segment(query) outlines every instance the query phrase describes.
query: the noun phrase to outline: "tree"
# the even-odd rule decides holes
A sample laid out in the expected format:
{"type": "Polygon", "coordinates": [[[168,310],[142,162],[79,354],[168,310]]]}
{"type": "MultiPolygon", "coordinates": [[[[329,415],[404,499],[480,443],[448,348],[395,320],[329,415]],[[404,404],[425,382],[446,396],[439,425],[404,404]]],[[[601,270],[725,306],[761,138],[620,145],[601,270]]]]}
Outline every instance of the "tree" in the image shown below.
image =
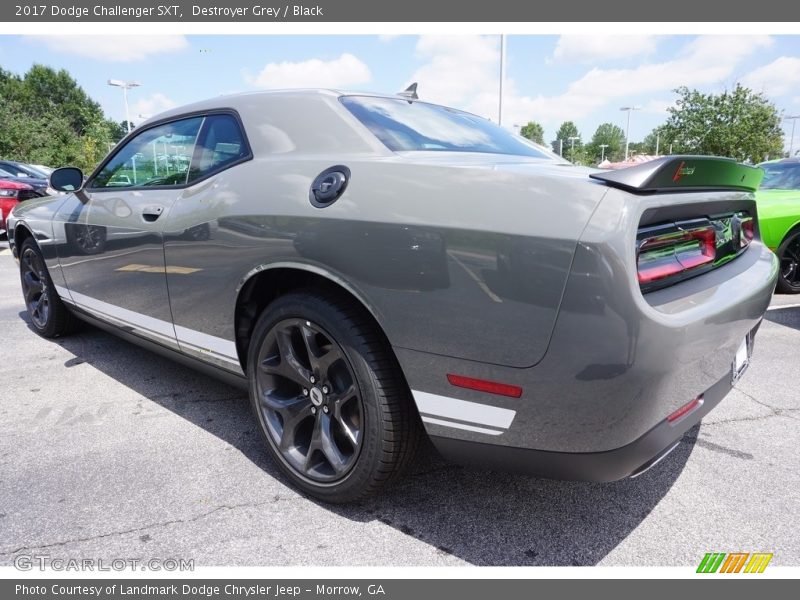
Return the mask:
{"type": "Polygon", "coordinates": [[[35,65],[22,77],[0,70],[0,156],[10,159],[55,166],[73,165],[89,171],[106,154],[109,144],[114,141],[112,126],[105,117],[98,103],[91,99],[66,70],[57,71],[43,65],[35,65]]]}
{"type": "Polygon", "coordinates": [[[575,159],[583,158],[584,154],[582,150],[582,145],[577,127],[572,121],[564,121],[558,129],[556,136],[556,140],[551,144],[556,153],[560,153],[563,140],[563,156],[572,162],[579,162],[575,159]],[[574,144],[570,138],[579,138],[574,140],[574,144]]]}
{"type": "Polygon", "coordinates": [[[544,145],[544,130],[541,124],[534,121],[530,121],[522,127],[519,134],[528,139],[541,145],[544,145]]]}
{"type": "Polygon", "coordinates": [[[641,143],[643,153],[651,155],[661,155],[669,153],[668,144],[668,138],[666,129],[664,124],[653,129],[644,139],[641,143]]]}
{"type": "Polygon", "coordinates": [[[664,128],[667,143],[673,143],[673,152],[726,156],[741,161],[760,162],[770,156],[781,156],[783,148],[783,133],[781,127],[781,116],[776,107],[762,94],[738,84],[733,90],[715,94],[708,94],[682,87],[675,90],[679,97],[675,106],[668,109],[670,116],[664,128]]]}
{"type": "Polygon", "coordinates": [[[622,156],[624,149],[625,134],[623,130],[618,126],[611,123],[601,123],[595,132],[591,141],[587,146],[587,156],[594,162],[599,162],[603,155],[611,161],[619,160],[622,156]],[[602,144],[607,146],[603,152],[602,144]]]}

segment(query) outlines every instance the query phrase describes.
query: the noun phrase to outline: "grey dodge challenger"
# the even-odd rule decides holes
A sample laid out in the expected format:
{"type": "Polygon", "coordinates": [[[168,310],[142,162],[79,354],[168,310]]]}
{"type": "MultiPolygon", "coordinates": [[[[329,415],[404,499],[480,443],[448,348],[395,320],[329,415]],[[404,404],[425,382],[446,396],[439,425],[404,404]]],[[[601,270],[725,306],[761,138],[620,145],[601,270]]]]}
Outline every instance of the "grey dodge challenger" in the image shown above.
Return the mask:
{"type": "Polygon", "coordinates": [[[621,171],[599,172],[577,167],[483,118],[418,100],[414,94],[395,96],[295,89],[221,97],[168,111],[138,127],[86,178],[75,168],[56,169],[49,184],[65,194],[20,203],[9,218],[9,241],[20,264],[22,288],[31,326],[46,338],[68,334],[78,318],[248,388],[252,407],[270,454],[292,482],[307,493],[329,502],[351,502],[379,490],[403,471],[425,433],[444,456],[468,464],[560,478],[609,481],[640,474],[669,453],[687,430],[723,399],[749,363],[755,336],[777,279],[777,259],[760,241],[754,196],[763,172],[727,159],[694,156],[666,157],[621,171]]]}

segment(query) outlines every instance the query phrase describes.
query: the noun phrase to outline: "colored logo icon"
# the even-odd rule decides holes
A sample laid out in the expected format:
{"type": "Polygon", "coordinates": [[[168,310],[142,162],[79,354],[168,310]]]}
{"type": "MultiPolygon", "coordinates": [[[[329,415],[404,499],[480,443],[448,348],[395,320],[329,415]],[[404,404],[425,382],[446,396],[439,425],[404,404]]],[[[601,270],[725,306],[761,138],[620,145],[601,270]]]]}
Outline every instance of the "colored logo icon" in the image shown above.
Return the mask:
{"type": "Polygon", "coordinates": [[[699,573],[763,573],[773,556],[773,553],[706,553],[695,572],[699,573]]]}

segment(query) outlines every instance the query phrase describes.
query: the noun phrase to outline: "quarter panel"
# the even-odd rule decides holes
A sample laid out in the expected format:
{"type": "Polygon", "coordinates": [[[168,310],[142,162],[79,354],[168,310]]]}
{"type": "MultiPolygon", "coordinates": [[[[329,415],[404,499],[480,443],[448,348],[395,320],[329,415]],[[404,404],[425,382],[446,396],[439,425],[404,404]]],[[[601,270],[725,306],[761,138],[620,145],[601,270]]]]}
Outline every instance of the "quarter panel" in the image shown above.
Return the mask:
{"type": "Polygon", "coordinates": [[[170,215],[165,238],[165,252],[174,324],[228,340],[234,341],[234,307],[243,276],[261,267],[283,262],[303,264],[347,282],[370,304],[393,345],[485,362],[523,367],[537,363],[545,353],[578,236],[606,189],[580,178],[551,173],[545,164],[509,165],[435,165],[399,157],[366,159],[361,154],[330,157],[310,156],[289,160],[278,157],[259,158],[233,168],[183,192],[170,215]],[[344,196],[327,208],[314,208],[308,200],[308,190],[316,174],[335,164],[346,164],[353,174],[344,196]],[[192,271],[184,276],[170,273],[176,266],[192,271]]]}

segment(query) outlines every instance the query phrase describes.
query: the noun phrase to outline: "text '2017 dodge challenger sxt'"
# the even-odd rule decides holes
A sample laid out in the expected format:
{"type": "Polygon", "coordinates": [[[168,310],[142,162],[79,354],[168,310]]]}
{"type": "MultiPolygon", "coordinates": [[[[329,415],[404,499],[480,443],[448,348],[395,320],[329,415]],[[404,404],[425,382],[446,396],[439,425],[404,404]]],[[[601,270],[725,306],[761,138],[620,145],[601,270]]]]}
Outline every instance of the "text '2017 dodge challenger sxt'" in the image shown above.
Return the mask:
{"type": "Polygon", "coordinates": [[[167,112],[129,133],[85,181],[78,169],[62,168],[51,175],[51,187],[68,193],[18,205],[9,219],[10,240],[21,267],[22,286],[32,327],[47,337],[66,334],[78,318],[248,386],[253,409],[270,454],[294,484],[318,498],[334,502],[353,501],[377,490],[402,472],[424,432],[444,455],[465,463],[563,478],[609,481],[641,473],[669,452],[683,435],[726,395],[749,362],[754,339],[777,279],[777,259],[760,241],[753,195],[763,171],[722,158],[668,157],[622,171],[597,173],[573,165],[480,117],[406,97],[305,90],[245,94],[211,100],[167,112]]]}

